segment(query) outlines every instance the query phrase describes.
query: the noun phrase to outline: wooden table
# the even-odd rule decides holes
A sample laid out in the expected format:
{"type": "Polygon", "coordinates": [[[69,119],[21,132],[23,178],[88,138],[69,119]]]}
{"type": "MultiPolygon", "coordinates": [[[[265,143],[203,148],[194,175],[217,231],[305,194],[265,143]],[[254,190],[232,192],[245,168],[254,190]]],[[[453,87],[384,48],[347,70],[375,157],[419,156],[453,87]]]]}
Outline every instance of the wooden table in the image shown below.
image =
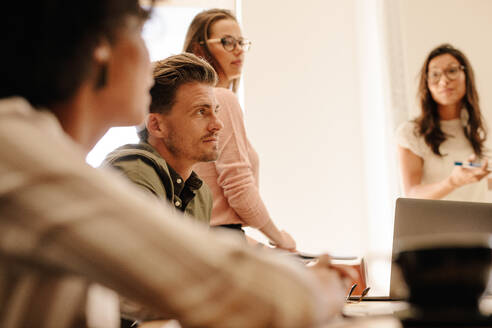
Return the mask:
{"type": "MultiPolygon", "coordinates": [[[[390,317],[373,317],[369,318],[337,319],[333,322],[323,327],[326,328],[402,328],[401,324],[397,319],[390,317]]],[[[173,322],[169,323],[165,323],[161,321],[154,321],[139,325],[139,328],[180,328],[179,324],[173,322]]]]}
{"type": "MultiPolygon", "coordinates": [[[[404,302],[392,301],[364,301],[359,303],[346,304],[343,310],[344,314],[351,317],[347,318],[337,318],[323,327],[324,328],[402,328],[401,322],[392,315],[396,312],[408,309],[408,304],[404,302]]],[[[175,321],[154,321],[139,325],[140,328],[180,328],[180,325],[175,321]]],[[[492,296],[483,298],[480,307],[482,313],[492,315],[492,296]]]]}
{"type": "MultiPolygon", "coordinates": [[[[343,313],[351,316],[351,318],[338,318],[326,325],[325,328],[348,328],[352,327],[371,328],[400,328],[401,326],[398,320],[392,317],[391,314],[399,310],[403,309],[407,306],[405,302],[369,301],[355,304],[346,304],[344,308],[343,313]]],[[[152,321],[140,325],[139,328],[180,328],[180,324],[175,321],[152,321]]]]}

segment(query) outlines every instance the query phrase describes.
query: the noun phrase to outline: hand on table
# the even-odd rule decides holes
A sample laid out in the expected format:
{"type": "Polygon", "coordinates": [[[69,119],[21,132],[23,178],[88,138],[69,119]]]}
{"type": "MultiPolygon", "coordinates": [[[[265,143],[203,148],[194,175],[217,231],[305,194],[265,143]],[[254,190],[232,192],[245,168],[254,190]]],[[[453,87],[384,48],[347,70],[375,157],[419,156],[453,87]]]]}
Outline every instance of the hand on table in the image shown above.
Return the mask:
{"type": "Polygon", "coordinates": [[[331,262],[330,256],[325,254],[320,256],[317,262],[314,265],[307,267],[313,272],[320,282],[330,290],[337,290],[341,295],[335,295],[345,299],[345,297],[352,284],[358,278],[357,272],[349,266],[343,265],[336,265],[331,262]]]}
{"type": "Polygon", "coordinates": [[[318,283],[317,289],[323,300],[325,310],[324,314],[327,320],[341,314],[346,301],[347,294],[353,282],[356,278],[356,271],[352,268],[345,266],[333,265],[329,256],[327,255],[321,255],[315,264],[307,267],[313,274],[318,283]]]}
{"type": "Polygon", "coordinates": [[[280,233],[282,238],[280,242],[273,245],[276,247],[282,249],[287,250],[291,252],[295,252],[296,250],[296,243],[295,241],[290,234],[283,230],[281,230],[280,233]]]}

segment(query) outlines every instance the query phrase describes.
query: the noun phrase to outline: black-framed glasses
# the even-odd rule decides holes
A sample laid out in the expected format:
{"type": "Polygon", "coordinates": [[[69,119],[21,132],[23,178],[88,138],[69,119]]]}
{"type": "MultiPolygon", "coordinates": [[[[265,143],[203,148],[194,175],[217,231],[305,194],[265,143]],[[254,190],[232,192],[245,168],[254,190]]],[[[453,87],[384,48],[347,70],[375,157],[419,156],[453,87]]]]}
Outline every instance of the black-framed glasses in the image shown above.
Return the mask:
{"type": "Polygon", "coordinates": [[[231,36],[224,36],[226,37],[212,39],[208,39],[207,42],[216,43],[221,43],[223,47],[226,51],[231,52],[235,50],[237,45],[245,52],[249,50],[251,46],[251,41],[247,39],[237,39],[231,36]]]}
{"type": "Polygon", "coordinates": [[[443,74],[445,75],[447,79],[451,81],[456,80],[459,76],[460,72],[465,70],[465,66],[459,65],[461,66],[451,66],[446,69],[443,71],[435,69],[436,70],[429,70],[427,74],[427,79],[430,84],[438,84],[443,74]]]}

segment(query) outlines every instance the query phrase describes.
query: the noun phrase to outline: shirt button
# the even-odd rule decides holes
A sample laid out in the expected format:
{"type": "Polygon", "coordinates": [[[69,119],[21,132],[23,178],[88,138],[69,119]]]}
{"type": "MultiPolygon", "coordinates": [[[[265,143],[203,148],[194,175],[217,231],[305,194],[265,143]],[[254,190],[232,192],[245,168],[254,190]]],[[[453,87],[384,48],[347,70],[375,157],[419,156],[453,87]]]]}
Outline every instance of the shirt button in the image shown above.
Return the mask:
{"type": "Polygon", "coordinates": [[[181,184],[182,183],[182,179],[180,178],[178,178],[177,181],[178,184],[181,184]]]}
{"type": "Polygon", "coordinates": [[[181,203],[180,201],[176,201],[175,204],[176,207],[180,207],[181,203]]]}

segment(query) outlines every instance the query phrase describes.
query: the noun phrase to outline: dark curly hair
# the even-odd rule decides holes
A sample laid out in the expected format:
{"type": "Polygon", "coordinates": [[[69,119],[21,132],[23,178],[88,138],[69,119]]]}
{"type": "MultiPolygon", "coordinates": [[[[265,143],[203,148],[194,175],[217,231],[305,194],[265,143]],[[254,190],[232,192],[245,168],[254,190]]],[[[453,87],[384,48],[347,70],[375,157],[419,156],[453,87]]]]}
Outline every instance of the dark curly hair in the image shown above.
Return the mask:
{"type": "Polygon", "coordinates": [[[2,43],[0,78],[0,98],[15,96],[21,96],[28,100],[34,107],[48,107],[53,104],[65,101],[73,96],[83,81],[93,74],[92,52],[103,37],[111,42],[127,16],[135,16],[145,19],[149,12],[142,9],[137,0],[89,0],[77,1],[55,0],[29,0],[27,1],[7,1],[2,7],[0,18],[0,31],[2,43]]]}

